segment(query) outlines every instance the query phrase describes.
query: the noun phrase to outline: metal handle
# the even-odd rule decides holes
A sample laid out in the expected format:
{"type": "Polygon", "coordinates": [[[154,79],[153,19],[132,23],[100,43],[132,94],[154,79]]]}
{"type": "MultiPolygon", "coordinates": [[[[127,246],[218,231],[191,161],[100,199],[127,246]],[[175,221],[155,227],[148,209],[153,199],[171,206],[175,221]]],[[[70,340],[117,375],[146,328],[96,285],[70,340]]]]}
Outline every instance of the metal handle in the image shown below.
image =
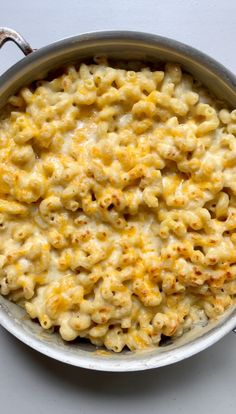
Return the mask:
{"type": "Polygon", "coordinates": [[[1,28],[0,29],[0,48],[8,41],[13,41],[22,51],[25,55],[27,55],[33,52],[33,50],[29,43],[18,33],[15,31],[9,28],[3,28],[5,27],[1,28]]]}
{"type": "Polygon", "coordinates": [[[233,330],[233,331],[236,335],[236,326],[233,330]]]}

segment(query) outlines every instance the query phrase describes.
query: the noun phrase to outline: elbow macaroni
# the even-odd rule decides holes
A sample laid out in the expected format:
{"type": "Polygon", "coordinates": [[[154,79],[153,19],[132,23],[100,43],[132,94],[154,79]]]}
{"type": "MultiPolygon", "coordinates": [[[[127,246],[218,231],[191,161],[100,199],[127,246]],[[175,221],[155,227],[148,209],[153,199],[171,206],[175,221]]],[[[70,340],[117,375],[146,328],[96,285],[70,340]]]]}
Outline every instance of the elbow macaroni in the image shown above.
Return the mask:
{"type": "Polygon", "coordinates": [[[236,126],[236,110],[225,109],[201,86],[181,70],[179,65],[170,63],[162,70],[152,70],[141,65],[134,70],[108,66],[104,59],[95,64],[68,67],[64,74],[52,80],[39,81],[35,87],[24,88],[9,100],[9,104],[0,120],[0,293],[25,307],[31,318],[37,318],[44,329],[58,327],[63,340],[70,341],[78,337],[87,338],[94,344],[119,352],[126,346],[131,350],[141,349],[160,344],[161,336],[177,337],[198,324],[202,325],[221,314],[235,302],[236,288],[236,126]]]}

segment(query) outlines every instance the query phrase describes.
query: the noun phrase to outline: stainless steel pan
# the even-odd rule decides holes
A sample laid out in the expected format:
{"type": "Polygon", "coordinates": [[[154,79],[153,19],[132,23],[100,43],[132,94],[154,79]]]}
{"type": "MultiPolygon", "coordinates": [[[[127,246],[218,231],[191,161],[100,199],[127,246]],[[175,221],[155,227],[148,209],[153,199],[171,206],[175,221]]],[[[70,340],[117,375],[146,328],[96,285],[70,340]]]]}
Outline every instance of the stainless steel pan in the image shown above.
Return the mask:
{"type": "MultiPolygon", "coordinates": [[[[236,77],[223,66],[208,56],[188,46],[170,39],[154,35],[135,32],[120,31],[91,33],[65,39],[35,51],[31,47],[19,34],[10,29],[0,27],[0,47],[9,40],[14,41],[21,49],[26,56],[0,77],[0,108],[4,106],[9,96],[13,94],[22,86],[46,76],[48,72],[71,63],[82,61],[95,55],[104,54],[111,58],[118,59],[153,61],[172,61],[179,62],[185,70],[201,81],[219,97],[224,99],[231,107],[236,107],[236,77]]],[[[203,328],[196,328],[182,337],[163,347],[146,351],[128,352],[117,354],[97,350],[92,345],[84,344],[65,344],[56,333],[52,335],[43,331],[39,325],[29,320],[22,309],[0,296],[0,324],[24,343],[46,355],[69,364],[90,369],[105,371],[130,371],[150,369],[174,363],[184,359],[201,351],[213,344],[236,327],[236,308],[232,308],[216,321],[203,328]]]]}

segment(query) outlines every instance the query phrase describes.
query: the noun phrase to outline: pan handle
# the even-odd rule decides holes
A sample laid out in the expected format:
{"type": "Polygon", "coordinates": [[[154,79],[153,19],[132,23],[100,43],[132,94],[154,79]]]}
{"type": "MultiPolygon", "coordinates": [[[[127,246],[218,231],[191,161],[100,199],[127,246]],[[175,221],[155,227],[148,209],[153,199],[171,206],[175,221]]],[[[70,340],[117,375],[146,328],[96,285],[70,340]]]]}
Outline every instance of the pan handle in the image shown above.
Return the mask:
{"type": "Polygon", "coordinates": [[[29,43],[18,33],[14,30],[9,28],[1,27],[0,28],[0,48],[8,41],[13,41],[22,51],[25,55],[27,55],[33,52],[33,50],[29,43]]]}

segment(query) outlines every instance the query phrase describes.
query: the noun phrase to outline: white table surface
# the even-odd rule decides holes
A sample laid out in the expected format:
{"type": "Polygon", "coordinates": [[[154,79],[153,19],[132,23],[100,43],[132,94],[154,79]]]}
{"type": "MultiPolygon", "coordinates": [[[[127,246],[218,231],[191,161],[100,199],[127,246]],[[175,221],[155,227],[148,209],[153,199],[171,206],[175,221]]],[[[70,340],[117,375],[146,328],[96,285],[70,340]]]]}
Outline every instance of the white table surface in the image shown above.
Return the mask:
{"type": "MultiPolygon", "coordinates": [[[[63,365],[31,350],[0,328],[0,413],[12,414],[16,412],[27,414],[55,413],[60,414],[88,414],[92,413],[101,414],[132,413],[199,414],[218,413],[231,414],[236,413],[236,336],[232,333],[211,348],[188,360],[162,369],[139,373],[119,374],[93,372],[63,365]]],[[[0,0],[0,26],[8,26],[20,31],[35,49],[62,38],[84,32],[109,29],[124,29],[146,31],[174,38],[198,48],[212,56],[236,73],[235,41],[236,37],[236,0],[70,0],[14,0],[0,0]]],[[[0,74],[23,56],[15,45],[7,43],[0,53],[0,74]]]]}

